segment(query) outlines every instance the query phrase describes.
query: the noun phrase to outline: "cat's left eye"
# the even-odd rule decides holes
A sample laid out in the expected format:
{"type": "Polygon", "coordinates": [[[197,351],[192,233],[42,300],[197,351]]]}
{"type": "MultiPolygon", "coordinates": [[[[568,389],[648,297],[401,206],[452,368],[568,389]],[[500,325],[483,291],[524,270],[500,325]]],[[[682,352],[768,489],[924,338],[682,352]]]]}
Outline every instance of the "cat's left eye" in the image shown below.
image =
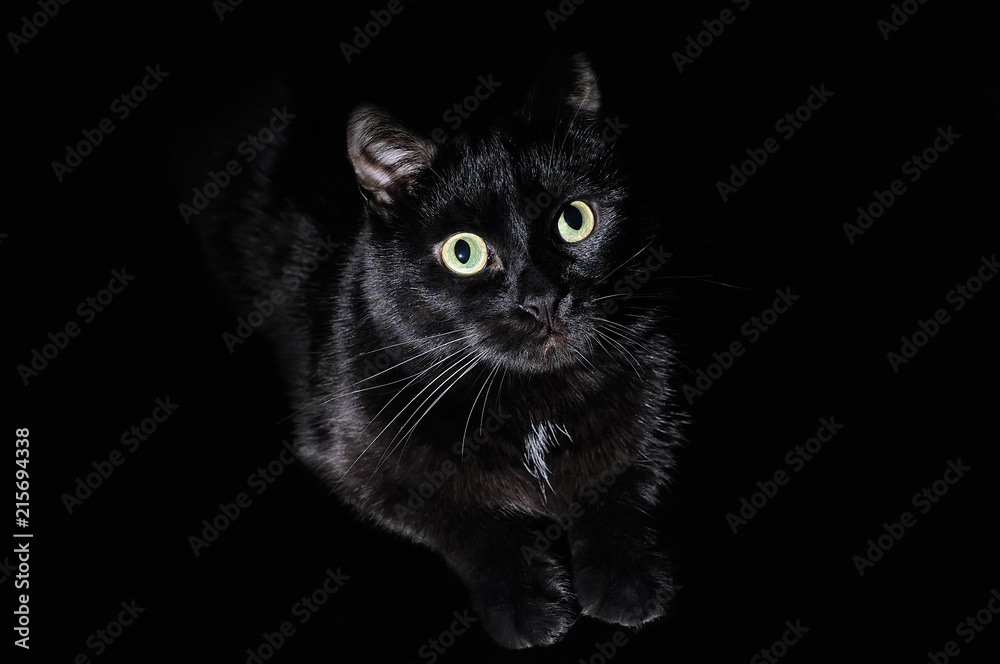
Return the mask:
{"type": "Polygon", "coordinates": [[[565,207],[559,217],[557,224],[557,230],[560,236],[565,242],[572,243],[580,242],[588,237],[594,228],[595,215],[590,206],[582,201],[574,201],[565,207]]]}
{"type": "Polygon", "coordinates": [[[486,265],[488,256],[486,242],[480,237],[472,233],[462,232],[450,236],[441,248],[441,260],[448,269],[461,276],[467,276],[475,274],[483,270],[486,265]]]}

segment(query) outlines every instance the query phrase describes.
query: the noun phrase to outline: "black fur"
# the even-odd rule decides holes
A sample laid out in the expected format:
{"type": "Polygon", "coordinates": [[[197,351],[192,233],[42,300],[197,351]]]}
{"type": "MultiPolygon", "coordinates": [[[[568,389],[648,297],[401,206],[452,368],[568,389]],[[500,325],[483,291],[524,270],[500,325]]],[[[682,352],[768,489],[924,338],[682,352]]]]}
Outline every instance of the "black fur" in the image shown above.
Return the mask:
{"type": "Polygon", "coordinates": [[[438,551],[465,582],[485,628],[497,642],[512,649],[551,644],[562,638],[579,613],[633,627],[663,615],[673,590],[669,564],[650,515],[668,478],[679,425],[672,387],[672,346],[661,330],[660,312],[641,297],[628,301],[611,286],[656,247],[657,225],[635,213],[612,144],[605,140],[596,79],[585,59],[577,57],[542,73],[522,109],[491,127],[435,145],[373,106],[360,106],[349,117],[347,151],[363,198],[363,218],[340,253],[327,259],[319,241],[344,224],[320,187],[312,193],[287,174],[308,172],[296,165],[295,140],[310,141],[299,126],[278,136],[275,146],[194,223],[201,229],[210,259],[244,311],[279,288],[288,300],[276,306],[265,328],[288,379],[299,455],[362,517],[438,551]],[[449,236],[461,230],[477,234],[488,244],[489,262],[480,274],[459,277],[443,265],[438,249],[449,236]],[[597,214],[593,234],[577,244],[565,243],[556,233],[558,215],[574,199],[588,203],[597,214]],[[288,271],[304,263],[315,267],[290,289],[288,271]],[[559,556],[551,540],[568,532],[569,560],[559,556]]]}

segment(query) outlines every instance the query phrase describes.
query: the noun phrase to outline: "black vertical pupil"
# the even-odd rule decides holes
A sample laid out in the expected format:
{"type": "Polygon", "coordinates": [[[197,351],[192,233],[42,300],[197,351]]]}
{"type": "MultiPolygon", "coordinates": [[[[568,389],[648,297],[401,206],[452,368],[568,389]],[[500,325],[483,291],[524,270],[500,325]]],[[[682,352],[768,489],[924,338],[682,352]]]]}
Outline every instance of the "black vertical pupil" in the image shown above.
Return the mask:
{"type": "Polygon", "coordinates": [[[454,250],[454,255],[463,265],[469,261],[471,254],[471,248],[468,242],[464,240],[458,240],[455,245],[454,250]]]}
{"type": "Polygon", "coordinates": [[[579,209],[571,205],[564,210],[563,215],[564,220],[567,225],[574,230],[580,230],[583,224],[583,216],[579,209]]]}

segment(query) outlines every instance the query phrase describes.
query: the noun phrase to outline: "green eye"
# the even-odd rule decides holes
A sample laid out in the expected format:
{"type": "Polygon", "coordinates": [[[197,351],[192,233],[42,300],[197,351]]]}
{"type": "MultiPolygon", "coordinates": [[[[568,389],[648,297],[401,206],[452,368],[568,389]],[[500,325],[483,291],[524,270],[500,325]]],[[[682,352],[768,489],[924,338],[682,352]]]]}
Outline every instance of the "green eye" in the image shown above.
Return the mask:
{"type": "Polygon", "coordinates": [[[462,276],[468,276],[480,272],[486,265],[488,256],[485,241],[480,237],[472,233],[462,232],[449,237],[442,247],[441,252],[441,259],[445,266],[453,272],[462,276]]]}
{"type": "Polygon", "coordinates": [[[572,201],[560,214],[557,224],[557,229],[561,238],[568,243],[577,243],[587,238],[593,232],[595,215],[592,209],[585,203],[581,201],[572,201]]]}

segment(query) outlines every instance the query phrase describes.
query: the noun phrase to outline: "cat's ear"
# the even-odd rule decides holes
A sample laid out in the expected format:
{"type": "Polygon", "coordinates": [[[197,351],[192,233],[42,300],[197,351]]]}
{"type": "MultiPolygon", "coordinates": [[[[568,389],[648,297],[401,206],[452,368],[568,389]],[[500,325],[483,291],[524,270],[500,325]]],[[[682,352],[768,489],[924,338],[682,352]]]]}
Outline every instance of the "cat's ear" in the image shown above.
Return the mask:
{"type": "Polygon", "coordinates": [[[558,117],[568,116],[574,119],[591,120],[598,118],[601,113],[601,95],[596,75],[587,57],[582,53],[577,53],[571,56],[554,56],[538,75],[530,92],[523,111],[530,122],[533,117],[550,117],[554,114],[558,117]]]}
{"type": "Polygon", "coordinates": [[[434,143],[411,131],[385,111],[373,105],[363,105],[354,109],[349,116],[347,130],[347,144],[348,154],[359,184],[364,191],[369,202],[374,208],[387,208],[408,192],[420,173],[429,167],[435,157],[437,149],[434,143]]]}

